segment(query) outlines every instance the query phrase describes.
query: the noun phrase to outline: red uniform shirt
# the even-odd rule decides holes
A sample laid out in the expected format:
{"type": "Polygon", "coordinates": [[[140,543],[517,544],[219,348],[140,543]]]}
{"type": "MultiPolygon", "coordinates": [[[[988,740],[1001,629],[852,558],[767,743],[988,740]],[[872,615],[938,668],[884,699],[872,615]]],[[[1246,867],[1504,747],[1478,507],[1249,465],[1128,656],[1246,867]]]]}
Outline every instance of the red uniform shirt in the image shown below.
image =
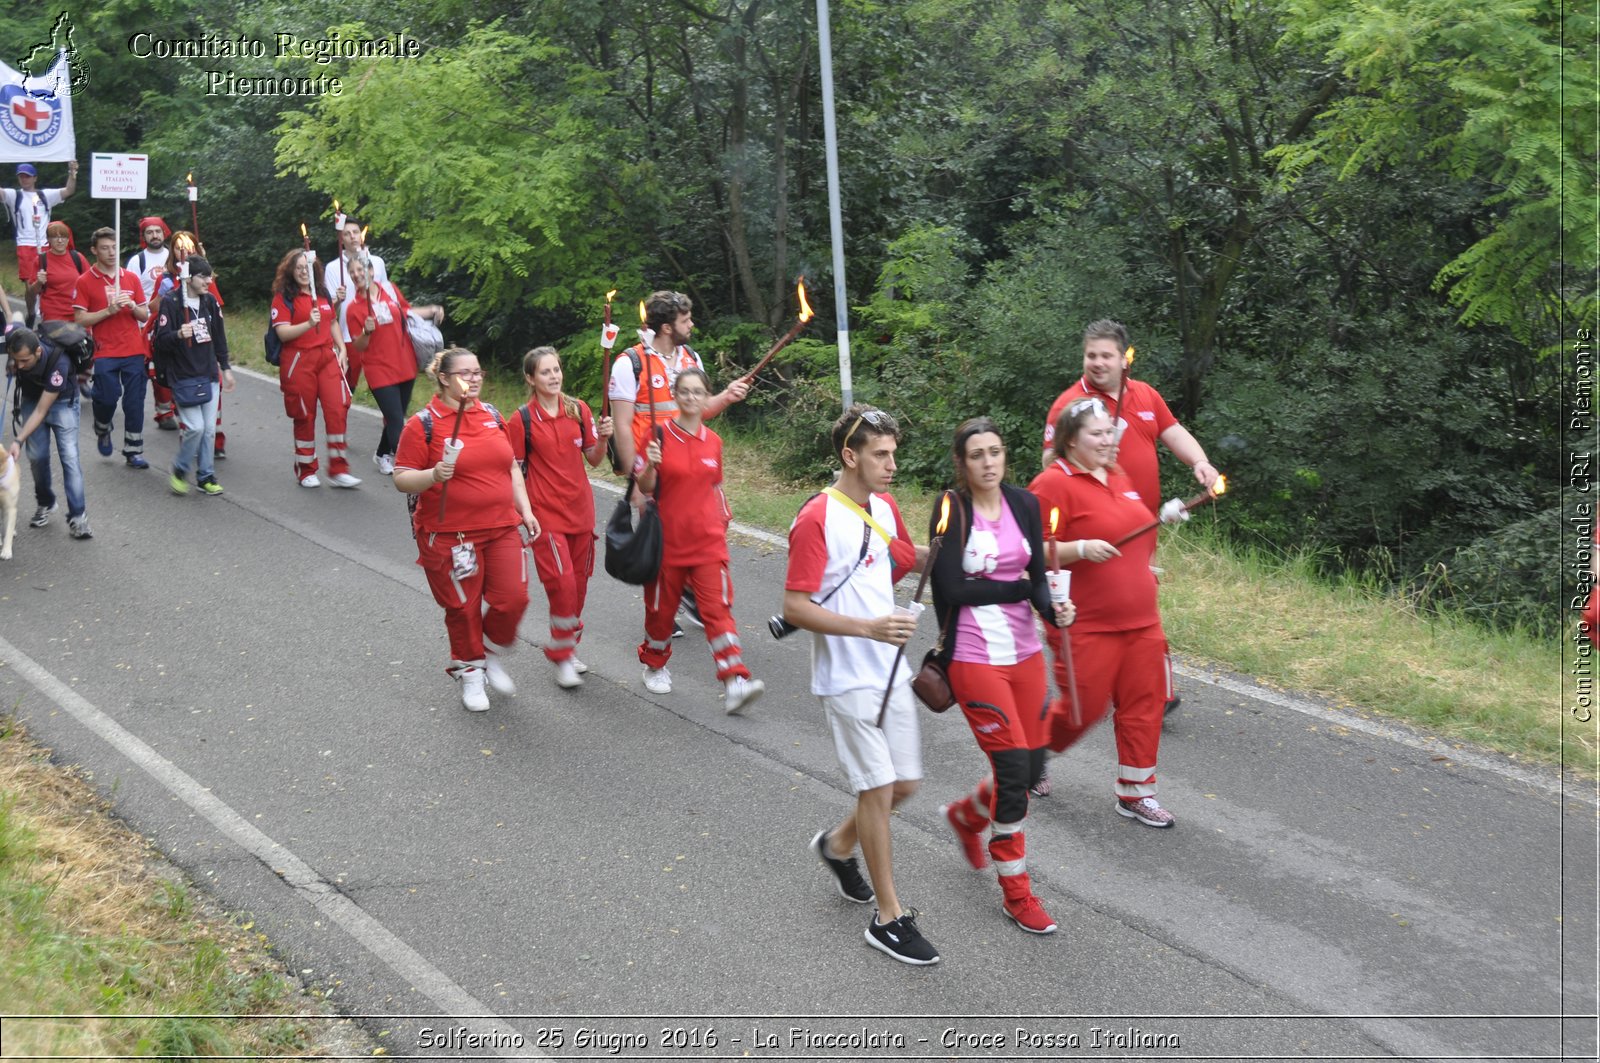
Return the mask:
{"type": "MultiPolygon", "coordinates": [[[[147,355],[148,348],[142,324],[129,309],[119,311],[89,329],[95,343],[95,359],[147,355]]],[[[75,283],[71,306],[93,313],[109,307],[109,292],[117,288],[127,291],[137,305],[145,302],[143,286],[136,274],[126,270],[118,270],[115,281],[92,265],[75,283]]]]}
{"type": "MultiPolygon", "coordinates": [[[[1177,422],[1164,400],[1153,387],[1140,381],[1129,379],[1124,388],[1120,410],[1120,423],[1125,428],[1117,455],[1118,464],[1135,485],[1151,516],[1159,511],[1161,497],[1157,445],[1160,434],[1177,422]]],[[[1044,449],[1052,452],[1057,420],[1071,402],[1085,398],[1098,398],[1106,405],[1108,413],[1118,410],[1117,401],[1082,378],[1062,393],[1051,407],[1047,418],[1044,439],[1044,449]]]]}
{"type": "Polygon", "coordinates": [[[41,319],[46,321],[57,320],[70,322],[74,320],[73,305],[76,285],[81,274],[70,250],[59,255],[47,252],[43,259],[47,275],[46,286],[40,294],[41,319]]]}
{"type": "Polygon", "coordinates": [[[730,560],[725,532],[732,517],[722,490],[722,439],[703,424],[696,435],[690,435],[670,419],[663,427],[662,458],[658,471],[657,503],[663,532],[663,564],[681,567],[730,560]]]}
{"type": "MultiPolygon", "coordinates": [[[[1072,573],[1071,597],[1078,611],[1073,630],[1088,632],[1134,630],[1159,623],[1156,580],[1149,567],[1157,534],[1152,530],[1119,547],[1121,555],[1102,563],[1078,559],[1074,548],[1057,547],[1060,564],[1072,573]]],[[[1047,541],[1052,508],[1061,511],[1055,540],[1063,542],[1101,539],[1112,543],[1150,521],[1151,516],[1130,480],[1114,468],[1109,470],[1106,484],[1058,458],[1031,482],[1028,489],[1038,497],[1047,541]]]]}
{"type": "Polygon", "coordinates": [[[282,365],[289,365],[292,353],[296,352],[332,349],[333,309],[331,302],[326,296],[301,293],[295,295],[291,305],[280,292],[272,300],[270,322],[272,326],[297,324],[309,321],[313,300],[321,315],[320,322],[314,327],[296,338],[283,342],[282,365]]]}
{"type": "Polygon", "coordinates": [[[376,316],[379,323],[371,335],[362,356],[362,367],[370,388],[389,386],[416,379],[416,356],[404,321],[410,306],[398,289],[390,285],[375,285],[375,298],[370,301],[365,294],[354,297],[347,311],[348,329],[352,337],[360,337],[368,316],[376,316]],[[382,322],[387,315],[389,322],[382,322]]]}
{"type": "MultiPolygon", "coordinates": [[[[474,403],[462,417],[459,432],[464,446],[456,462],[456,470],[447,493],[443,519],[439,513],[442,484],[433,484],[418,497],[417,525],[423,532],[457,532],[509,527],[522,523],[515,506],[512,484],[512,451],[501,425],[482,403],[474,403]]],[[[433,419],[431,443],[425,441],[423,427],[416,415],[407,419],[395,455],[396,469],[428,470],[442,459],[445,439],[451,435],[457,414],[436,396],[426,405],[433,419]]]]}
{"type": "Polygon", "coordinates": [[[531,458],[528,462],[527,487],[531,507],[544,530],[569,534],[593,531],[595,523],[594,501],[585,466],[584,451],[597,441],[596,429],[590,409],[582,400],[577,400],[578,419],[567,417],[562,405],[555,416],[547,415],[535,400],[507,420],[506,430],[514,457],[519,461],[529,457],[528,443],[531,438],[531,458]],[[524,410],[528,418],[525,429],[524,410]]]}

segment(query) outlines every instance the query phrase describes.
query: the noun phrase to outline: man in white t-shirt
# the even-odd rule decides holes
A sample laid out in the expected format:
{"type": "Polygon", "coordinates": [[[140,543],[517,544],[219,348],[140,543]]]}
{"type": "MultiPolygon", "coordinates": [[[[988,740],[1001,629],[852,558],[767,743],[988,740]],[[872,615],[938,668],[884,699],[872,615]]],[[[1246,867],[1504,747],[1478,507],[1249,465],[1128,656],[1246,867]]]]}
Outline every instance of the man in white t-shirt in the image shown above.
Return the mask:
{"type": "MultiPolygon", "coordinates": [[[[141,241],[141,249],[128,257],[124,268],[138,276],[143,286],[145,299],[151,315],[143,326],[147,342],[153,335],[156,323],[160,282],[167,268],[171,253],[169,242],[172,234],[168,224],[158,215],[139,218],[138,225],[141,241]]],[[[154,420],[159,430],[176,431],[179,424],[171,390],[156,380],[152,371],[152,388],[154,420]]]]}
{"type": "MultiPolygon", "coordinates": [[[[350,264],[354,256],[365,248],[362,224],[347,215],[339,232],[339,252],[324,267],[324,283],[336,307],[347,354],[346,380],[353,393],[361,375],[363,362],[359,352],[352,345],[352,337],[347,326],[348,311],[357,294],[350,280],[350,264]]],[[[388,283],[385,261],[379,256],[369,252],[372,283],[376,285],[388,283]]]]}
{"type": "Polygon", "coordinates": [[[893,884],[889,813],[916,790],[922,775],[920,731],[910,688],[911,669],[899,651],[915,631],[916,614],[895,609],[894,584],[905,573],[921,569],[927,550],[915,547],[888,489],[894,477],[899,428],[889,413],[856,403],[834,424],[830,438],[843,470],[836,484],[806,502],[792,524],[783,618],[792,626],[814,632],[812,690],[821,699],[841,766],[857,796],[856,809],[834,828],[817,833],[810,846],[835,877],[841,896],[858,903],[878,902],[864,935],[868,944],[902,962],[919,965],[938,963],[939,954],[915,926],[916,911],[901,907],[893,884]],[[859,839],[871,885],[862,880],[852,853],[859,839]],[[891,691],[880,721],[885,689],[891,691]]]}
{"type": "MultiPolygon", "coordinates": [[[[47,244],[46,229],[51,220],[51,208],[72,195],[76,187],[77,162],[72,160],[67,163],[69,178],[63,187],[56,189],[39,189],[36,167],[30,163],[19,164],[16,171],[18,188],[4,190],[3,203],[15,233],[19,276],[25,286],[34,281],[42,263],[41,254],[47,244]]],[[[30,300],[28,311],[29,325],[33,323],[33,307],[30,300]]]]}

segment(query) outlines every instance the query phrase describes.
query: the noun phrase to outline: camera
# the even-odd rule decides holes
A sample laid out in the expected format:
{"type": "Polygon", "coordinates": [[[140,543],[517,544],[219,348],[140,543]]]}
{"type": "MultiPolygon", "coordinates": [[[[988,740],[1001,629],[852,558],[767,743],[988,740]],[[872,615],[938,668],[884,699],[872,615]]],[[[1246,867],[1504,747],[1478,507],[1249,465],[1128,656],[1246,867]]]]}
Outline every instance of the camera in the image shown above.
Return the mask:
{"type": "Polygon", "coordinates": [[[774,615],[768,618],[767,624],[769,631],[775,639],[781,640],[801,629],[789,623],[781,616],[774,615]]]}

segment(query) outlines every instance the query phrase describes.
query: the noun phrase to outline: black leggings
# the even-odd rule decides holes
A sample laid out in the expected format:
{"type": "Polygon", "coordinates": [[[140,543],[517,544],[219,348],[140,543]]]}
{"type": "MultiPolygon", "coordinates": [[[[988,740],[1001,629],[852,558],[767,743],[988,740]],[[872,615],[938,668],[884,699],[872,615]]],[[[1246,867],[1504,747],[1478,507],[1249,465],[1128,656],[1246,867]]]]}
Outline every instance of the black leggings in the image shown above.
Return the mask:
{"type": "Polygon", "coordinates": [[[404,424],[415,381],[414,377],[401,383],[370,389],[383,417],[384,429],[376,452],[377,456],[392,456],[396,451],[399,437],[404,424]]]}

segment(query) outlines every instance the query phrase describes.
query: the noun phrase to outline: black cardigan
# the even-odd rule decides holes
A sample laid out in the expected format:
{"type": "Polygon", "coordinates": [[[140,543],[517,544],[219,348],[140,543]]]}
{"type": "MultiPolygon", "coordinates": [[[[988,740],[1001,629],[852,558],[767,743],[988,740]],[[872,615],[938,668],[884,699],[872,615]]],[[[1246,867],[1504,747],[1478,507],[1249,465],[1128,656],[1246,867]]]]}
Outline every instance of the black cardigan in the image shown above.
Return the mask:
{"type": "MultiPolygon", "coordinates": [[[[1032,549],[1027,578],[1013,581],[966,578],[961,559],[972,522],[972,503],[969,495],[961,492],[958,505],[952,505],[953,526],[949,528],[930,575],[935,613],[940,631],[944,631],[953,607],[963,605],[979,606],[1029,601],[1040,616],[1054,627],[1055,616],[1047,581],[1039,501],[1030,491],[1002,482],[1000,492],[1032,549]]],[[[952,633],[944,639],[940,660],[948,662],[952,657],[955,639],[952,633]]],[[[936,504],[929,522],[930,543],[937,527],[939,508],[936,504]]]]}

